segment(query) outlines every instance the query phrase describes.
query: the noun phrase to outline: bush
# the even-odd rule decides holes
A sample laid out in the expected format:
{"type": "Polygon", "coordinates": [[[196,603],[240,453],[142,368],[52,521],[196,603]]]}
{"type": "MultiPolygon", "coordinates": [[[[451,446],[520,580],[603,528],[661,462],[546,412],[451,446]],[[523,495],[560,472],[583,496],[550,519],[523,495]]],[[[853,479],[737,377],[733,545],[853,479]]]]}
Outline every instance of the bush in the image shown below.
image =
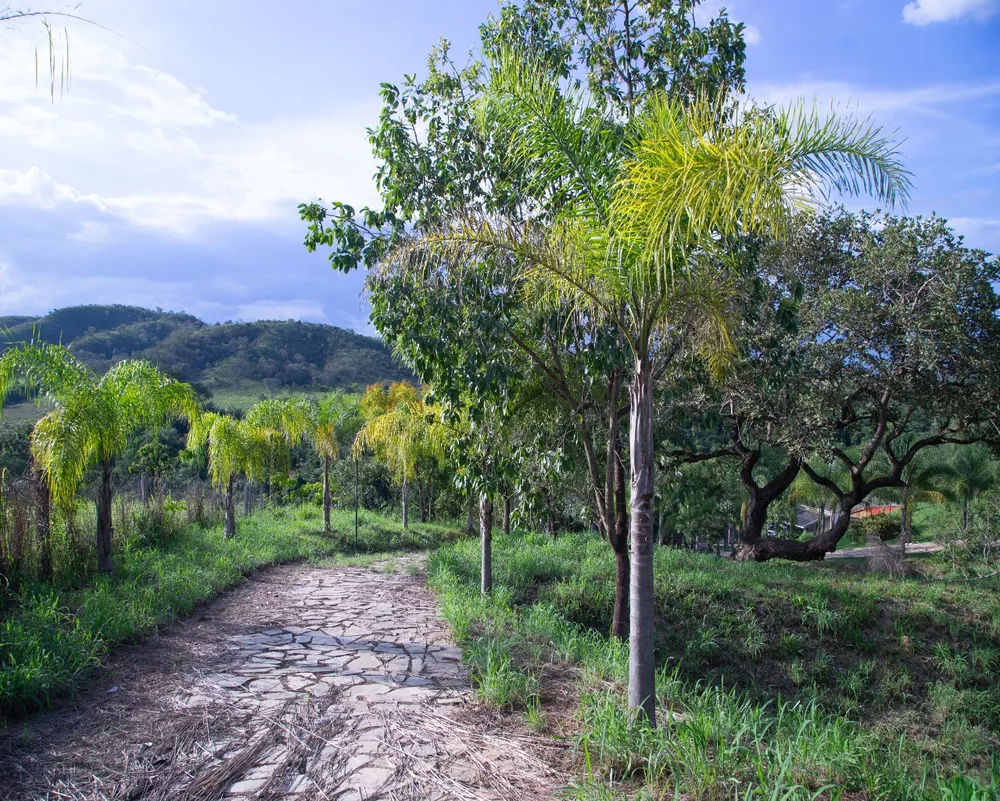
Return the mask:
{"type": "Polygon", "coordinates": [[[860,538],[866,543],[875,542],[888,542],[896,539],[900,536],[901,522],[900,513],[884,513],[869,516],[858,519],[852,523],[856,526],[860,538]]]}

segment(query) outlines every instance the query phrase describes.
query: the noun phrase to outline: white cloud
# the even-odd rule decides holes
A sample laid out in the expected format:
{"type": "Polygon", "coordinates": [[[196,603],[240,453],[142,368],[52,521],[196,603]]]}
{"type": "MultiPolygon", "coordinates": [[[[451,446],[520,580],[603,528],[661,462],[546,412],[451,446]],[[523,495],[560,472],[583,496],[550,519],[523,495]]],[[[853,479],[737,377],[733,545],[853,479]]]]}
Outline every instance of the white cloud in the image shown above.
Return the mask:
{"type": "Polygon", "coordinates": [[[102,210],[106,207],[101,199],[93,195],[84,195],[72,187],[57,182],[47,173],[34,166],[25,171],[0,170],[0,204],[20,205],[38,209],[50,209],[66,204],[89,203],[102,210]]]}
{"type": "Polygon", "coordinates": [[[828,100],[839,102],[863,112],[909,112],[935,116],[945,116],[947,107],[954,104],[1000,96],[1000,83],[962,84],[936,84],[904,89],[873,89],[837,81],[803,81],[789,84],[759,84],[754,86],[754,96],[767,102],[777,103],[803,99],[816,99],[821,102],[828,100]]]}
{"type": "Polygon", "coordinates": [[[0,202],[43,208],[85,202],[137,226],[187,236],[214,222],[268,223],[297,220],[296,204],[319,196],[349,199],[359,204],[378,200],[372,180],[374,165],[364,127],[377,119],[378,102],[318,111],[315,115],[258,122],[245,121],[213,105],[204,91],[189,86],[168,73],[130,60],[119,50],[82,43],[73,47],[73,83],[68,93],[53,104],[44,89],[35,90],[33,72],[23,67],[34,59],[29,48],[13,47],[0,64],[0,152],[4,152],[4,170],[0,172],[0,202]]]}
{"type": "Polygon", "coordinates": [[[968,16],[981,20],[987,19],[995,13],[997,9],[996,0],[915,0],[906,4],[903,9],[903,19],[906,23],[919,26],[925,26],[934,23],[952,21],[968,16]]]}
{"type": "Polygon", "coordinates": [[[107,224],[99,222],[86,221],[81,224],[78,230],[69,235],[70,240],[87,243],[99,243],[107,241],[110,229],[107,224]]]}
{"type": "Polygon", "coordinates": [[[949,224],[957,231],[963,235],[975,245],[980,246],[992,252],[1000,252],[1000,219],[965,217],[956,217],[948,220],[949,224]]]}
{"type": "Polygon", "coordinates": [[[760,32],[756,25],[746,24],[744,32],[744,40],[748,46],[754,46],[760,44],[762,37],[760,32]]]}

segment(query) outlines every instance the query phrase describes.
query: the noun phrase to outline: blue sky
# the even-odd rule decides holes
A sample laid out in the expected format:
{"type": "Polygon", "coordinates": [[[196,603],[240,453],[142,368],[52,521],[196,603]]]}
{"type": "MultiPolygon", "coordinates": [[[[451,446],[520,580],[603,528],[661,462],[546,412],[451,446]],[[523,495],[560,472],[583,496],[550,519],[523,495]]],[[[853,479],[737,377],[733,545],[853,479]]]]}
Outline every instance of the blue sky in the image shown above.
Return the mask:
{"type": "MultiPolygon", "coordinates": [[[[379,83],[422,70],[430,47],[444,35],[462,52],[475,44],[478,24],[497,7],[495,0],[382,0],[378,3],[235,0],[85,0],[78,12],[120,33],[71,24],[72,89],[54,103],[35,84],[33,47],[44,45],[39,29],[26,25],[0,34],[0,313],[40,313],[73,303],[116,302],[187,311],[209,321],[301,318],[371,332],[360,296],[361,276],[335,274],[322,256],[304,251],[296,203],[321,197],[363,204],[377,202],[371,176],[375,169],[363,129],[377,119],[379,83]]],[[[709,14],[723,5],[748,27],[749,93],[764,101],[811,98],[868,116],[897,131],[916,186],[908,212],[947,216],[972,246],[1000,252],[1000,0],[709,0],[701,12],[709,14]]],[[[33,6],[57,11],[68,7],[51,1],[33,6]]]]}

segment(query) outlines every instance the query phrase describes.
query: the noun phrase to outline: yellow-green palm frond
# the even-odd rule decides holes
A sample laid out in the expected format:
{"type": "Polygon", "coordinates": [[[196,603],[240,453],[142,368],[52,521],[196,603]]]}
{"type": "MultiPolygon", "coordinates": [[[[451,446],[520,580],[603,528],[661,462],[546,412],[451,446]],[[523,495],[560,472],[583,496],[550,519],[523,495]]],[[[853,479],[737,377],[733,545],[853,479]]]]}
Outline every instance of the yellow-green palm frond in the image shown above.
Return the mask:
{"type": "Polygon", "coordinates": [[[665,315],[662,323],[684,331],[683,341],[689,344],[693,351],[706,365],[717,380],[721,379],[731,365],[736,351],[732,336],[731,324],[738,314],[736,309],[737,293],[731,281],[724,272],[714,270],[711,264],[700,265],[693,264],[682,281],[675,282],[667,295],[664,303],[665,315]]]}
{"type": "Polygon", "coordinates": [[[102,449],[104,458],[112,458],[123,452],[132,433],[139,428],[156,427],[176,418],[192,419],[197,413],[197,404],[193,390],[189,385],[170,378],[149,362],[141,360],[126,360],[112,367],[98,382],[96,390],[99,400],[98,407],[103,410],[102,449]]]}
{"type": "Polygon", "coordinates": [[[449,436],[447,429],[440,421],[440,409],[426,404],[423,391],[406,382],[398,382],[387,387],[375,385],[366,392],[362,404],[367,419],[355,438],[352,449],[356,456],[370,450],[400,480],[412,478],[418,460],[424,457],[443,459],[449,436]]]}
{"type": "Polygon", "coordinates": [[[274,430],[282,434],[292,446],[298,443],[310,432],[313,416],[309,402],[304,399],[292,398],[290,399],[269,399],[261,401],[250,408],[245,415],[245,421],[252,426],[274,430]]]}
{"type": "Polygon", "coordinates": [[[205,413],[194,420],[188,434],[188,447],[193,450],[205,449],[208,457],[210,479],[214,485],[221,489],[225,488],[231,479],[241,474],[252,480],[262,481],[275,472],[287,471],[290,457],[289,438],[282,432],[264,425],[257,424],[246,418],[239,420],[230,416],[211,413],[205,413]]]}
{"type": "Polygon", "coordinates": [[[87,470],[95,464],[98,458],[100,442],[96,426],[63,408],[58,408],[39,419],[31,433],[31,449],[36,468],[44,475],[53,500],[57,504],[65,507],[71,504],[87,470]]]}
{"type": "MultiPolygon", "coordinates": [[[[383,262],[381,269],[417,274],[423,281],[434,283],[439,269],[445,269],[460,283],[465,272],[475,270],[484,264],[496,265],[508,262],[515,279],[514,285],[536,302],[558,304],[566,303],[604,313],[614,321],[614,312],[631,279],[622,262],[609,256],[609,245],[605,229],[590,225],[585,218],[567,218],[550,225],[529,220],[521,222],[480,217],[456,220],[448,226],[429,231],[394,248],[383,262]]],[[[366,399],[363,404],[371,405],[373,399],[366,399]]]]}
{"type": "Polygon", "coordinates": [[[651,102],[639,124],[631,158],[624,166],[611,213],[618,233],[663,270],[671,270],[678,256],[685,258],[694,249],[707,246],[719,236],[780,232],[797,209],[810,206],[831,191],[848,194],[870,193],[890,204],[905,201],[910,185],[909,174],[901,165],[897,144],[870,121],[832,113],[823,116],[817,108],[800,103],[777,109],[733,109],[700,98],[688,106],[662,97],[651,102]]]}
{"type": "Polygon", "coordinates": [[[0,400],[13,390],[22,389],[30,395],[42,395],[58,405],[75,396],[96,383],[96,377],[92,370],[76,357],[64,346],[51,344],[41,341],[13,343],[0,358],[0,400]]]}
{"type": "Polygon", "coordinates": [[[331,459],[337,459],[340,454],[340,449],[347,437],[355,435],[360,413],[359,399],[355,396],[342,392],[331,392],[320,400],[313,408],[313,414],[311,438],[314,448],[320,456],[331,459]]]}

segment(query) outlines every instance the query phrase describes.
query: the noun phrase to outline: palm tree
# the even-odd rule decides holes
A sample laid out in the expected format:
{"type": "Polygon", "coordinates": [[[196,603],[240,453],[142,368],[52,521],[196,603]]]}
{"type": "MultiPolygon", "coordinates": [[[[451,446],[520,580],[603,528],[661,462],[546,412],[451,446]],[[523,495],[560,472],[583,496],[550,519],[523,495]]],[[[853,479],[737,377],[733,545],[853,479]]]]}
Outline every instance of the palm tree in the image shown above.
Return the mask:
{"type": "Polygon", "coordinates": [[[32,431],[31,444],[35,464],[48,486],[53,501],[68,509],[73,505],[81,481],[90,467],[100,468],[101,481],[97,501],[97,527],[96,546],[99,572],[112,572],[112,491],[111,476],[114,462],[124,451],[131,436],[141,429],[160,425],[176,417],[192,417],[197,409],[194,394],[189,386],[171,379],[147,361],[123,360],[100,378],[65,347],[39,342],[14,344],[0,358],[0,397],[17,388],[24,388],[30,393],[39,393],[55,408],[39,420],[32,431]]]}
{"type": "Polygon", "coordinates": [[[486,216],[458,219],[440,230],[426,232],[387,255],[391,267],[422,270],[429,277],[443,260],[475,268],[485,260],[506,260],[540,299],[573,303],[615,328],[632,355],[633,371],[630,388],[631,544],[629,705],[655,726],[655,668],[653,648],[653,386],[655,372],[676,344],[678,321],[695,331],[697,345],[711,365],[721,370],[730,347],[722,270],[731,238],[746,235],[779,236],[797,212],[815,205],[814,198],[829,190],[851,193],[870,191],[890,203],[905,196],[910,184],[893,143],[868,123],[806,110],[800,105],[775,109],[736,109],[696,98],[686,102],[657,97],[627,126],[591,105],[582,93],[561,90],[559,83],[521,54],[510,54],[500,61],[482,106],[484,122],[510,137],[510,151],[551,195],[567,198],[562,211],[552,220],[504,220],[486,216]]]}
{"type": "Polygon", "coordinates": [[[378,460],[385,464],[401,484],[402,521],[404,530],[408,529],[408,499],[409,483],[413,480],[418,460],[423,457],[443,458],[448,436],[447,428],[435,419],[439,412],[425,403],[424,393],[408,382],[395,382],[388,387],[378,384],[369,387],[360,401],[362,417],[366,420],[355,438],[353,447],[356,456],[367,449],[373,452],[378,460]]]}
{"type": "Polygon", "coordinates": [[[951,490],[960,503],[962,516],[961,521],[963,533],[968,531],[971,521],[969,506],[980,495],[996,486],[1000,476],[1000,464],[993,458],[987,446],[980,444],[957,447],[947,465],[947,474],[951,490]]]}
{"type": "Polygon", "coordinates": [[[194,452],[206,451],[211,482],[226,494],[224,529],[226,538],[234,537],[237,532],[235,512],[235,484],[238,476],[243,475],[249,480],[262,481],[276,472],[289,469],[290,447],[300,441],[308,430],[309,420],[309,406],[303,401],[272,399],[261,402],[250,409],[242,419],[215,413],[203,413],[193,422],[188,435],[188,448],[194,452]]]}
{"type": "Polygon", "coordinates": [[[331,529],[330,524],[331,498],[329,473],[331,462],[339,458],[341,447],[349,437],[353,437],[357,432],[359,420],[359,402],[356,396],[337,391],[327,395],[311,407],[310,427],[308,437],[315,451],[322,461],[323,471],[323,482],[322,501],[324,525],[324,532],[329,533],[331,529]]]}

